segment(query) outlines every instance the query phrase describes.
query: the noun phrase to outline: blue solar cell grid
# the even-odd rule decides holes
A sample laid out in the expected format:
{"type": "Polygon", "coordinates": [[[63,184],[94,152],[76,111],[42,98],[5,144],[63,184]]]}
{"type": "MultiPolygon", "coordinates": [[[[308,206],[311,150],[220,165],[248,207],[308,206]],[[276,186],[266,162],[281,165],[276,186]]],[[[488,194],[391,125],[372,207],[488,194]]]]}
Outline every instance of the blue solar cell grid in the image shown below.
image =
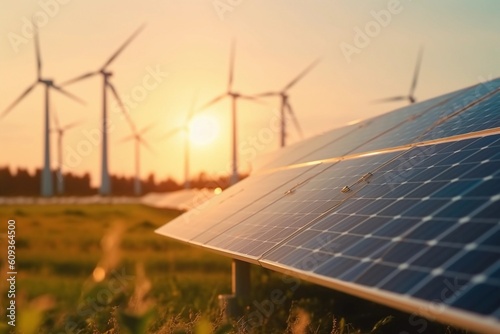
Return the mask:
{"type": "Polygon", "coordinates": [[[350,182],[354,183],[369,171],[374,171],[398,153],[387,154],[331,163],[316,169],[317,172],[302,182],[289,183],[289,188],[285,190],[281,189],[281,197],[256,211],[251,205],[251,213],[244,210],[224,221],[224,229],[215,228],[218,235],[214,237],[212,233],[205,233],[193,241],[203,241],[205,246],[223,249],[244,255],[258,257],[333,207],[340,204],[347,196],[340,190],[350,182]],[[207,235],[214,239],[206,239],[207,235]]]}
{"type": "Polygon", "coordinates": [[[492,96],[468,109],[434,128],[424,135],[420,140],[428,140],[453,136],[500,127],[500,93],[497,93],[492,96]]]}
{"type": "MultiPolygon", "coordinates": [[[[413,143],[429,129],[441,120],[462,109],[471,103],[482,97],[474,87],[463,90],[445,95],[445,96],[430,108],[424,109],[418,114],[416,114],[409,118],[399,126],[388,132],[368,142],[355,150],[354,152],[365,152],[399,146],[406,145],[413,143]]],[[[435,134],[435,139],[442,138],[435,134]]]]}
{"type": "Polygon", "coordinates": [[[195,237],[199,238],[201,242],[221,233],[226,229],[225,221],[230,217],[238,214],[244,211],[250,214],[258,211],[281,195],[284,190],[280,190],[280,187],[286,187],[287,182],[292,182],[303,174],[317,167],[317,166],[303,167],[305,168],[284,170],[278,173],[268,174],[261,174],[244,180],[225,191],[219,196],[206,203],[200,208],[195,208],[178,219],[160,228],[158,232],[167,235],[172,235],[181,240],[192,241],[195,237]],[[247,209],[251,206],[254,209],[247,209]]]}
{"type": "Polygon", "coordinates": [[[262,262],[274,263],[336,279],[408,295],[430,301],[439,298],[448,281],[460,280],[460,294],[450,293],[442,302],[471,311],[490,315],[500,312],[500,302],[479,309],[474,303],[466,304],[466,298],[474,293],[485,293],[494,289],[500,290],[500,147],[500,135],[490,136],[415,148],[397,157],[374,173],[373,180],[327,215],[312,224],[295,236],[263,256],[262,262]]]}

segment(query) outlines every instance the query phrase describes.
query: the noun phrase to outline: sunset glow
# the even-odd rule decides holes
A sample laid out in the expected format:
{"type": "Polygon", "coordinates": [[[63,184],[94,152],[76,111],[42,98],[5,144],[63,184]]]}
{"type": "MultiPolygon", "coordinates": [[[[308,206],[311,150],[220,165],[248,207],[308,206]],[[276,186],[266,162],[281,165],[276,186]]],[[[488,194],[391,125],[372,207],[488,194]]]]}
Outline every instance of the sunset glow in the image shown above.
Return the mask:
{"type": "MultiPolygon", "coordinates": [[[[0,17],[5,37],[0,44],[4,52],[0,65],[5,80],[0,82],[0,114],[33,83],[37,76],[35,48],[29,17],[35,14],[39,21],[41,76],[59,84],[88,72],[98,71],[139,27],[144,27],[109,66],[110,80],[133,119],[138,124],[161,123],[166,125],[150,131],[150,138],[161,137],[164,131],[183,126],[193,98],[193,92],[198,90],[197,107],[226,91],[228,83],[231,42],[235,42],[232,88],[235,93],[250,96],[261,92],[278,91],[315,59],[321,58],[321,62],[288,92],[293,110],[306,138],[322,133],[354,119],[364,119],[404,106],[406,102],[371,104],[372,100],[408,93],[419,47],[425,46],[416,97],[419,101],[500,76],[498,61],[500,54],[497,42],[500,22],[495,14],[500,10],[498,2],[480,6],[468,1],[411,2],[403,1],[388,23],[380,24],[371,13],[387,10],[387,1],[366,2],[362,1],[258,1],[227,2],[231,8],[222,11],[214,7],[211,1],[144,1],[140,4],[125,2],[92,0],[83,2],[57,2],[50,15],[36,2],[3,2],[0,6],[0,17]],[[375,29],[367,34],[366,27],[375,29]]],[[[83,106],[52,89],[50,96],[51,109],[57,112],[62,124],[85,120],[81,125],[66,132],[62,154],[64,171],[80,174],[90,173],[93,185],[99,185],[101,158],[100,135],[102,131],[102,78],[97,75],[62,88],[86,102],[83,106]]],[[[37,87],[0,120],[1,166],[28,168],[31,172],[42,167],[44,122],[44,96],[42,87],[37,87]]],[[[203,171],[212,174],[226,173],[231,157],[231,103],[225,98],[210,107],[217,115],[215,125],[193,124],[190,139],[193,144],[193,176],[203,171]],[[205,159],[204,151],[210,151],[217,159],[205,159]]],[[[279,97],[262,97],[267,106],[240,98],[237,103],[238,147],[244,147],[267,128],[280,106],[279,97]]],[[[141,176],[146,177],[151,173],[183,180],[183,165],[165,164],[183,155],[181,135],[171,139],[151,143],[158,152],[169,152],[166,156],[142,155],[141,176]]],[[[107,91],[110,127],[108,141],[112,143],[130,134],[130,129],[112,93],[107,91]]],[[[131,156],[127,146],[115,146],[109,150],[109,169],[112,174],[134,176],[134,165],[119,163],[131,156]]],[[[279,137],[277,133],[271,142],[259,143],[255,152],[260,156],[279,148],[279,137]]],[[[292,123],[288,122],[288,144],[301,140],[292,123]]],[[[258,157],[252,154],[251,159],[241,159],[239,167],[250,169],[258,157]]],[[[55,140],[50,141],[52,168],[57,166],[55,140]]]]}
{"type": "Polygon", "coordinates": [[[216,120],[212,117],[204,115],[200,115],[194,117],[189,124],[189,137],[191,142],[197,145],[205,146],[204,145],[212,144],[219,134],[220,127],[216,120]]]}

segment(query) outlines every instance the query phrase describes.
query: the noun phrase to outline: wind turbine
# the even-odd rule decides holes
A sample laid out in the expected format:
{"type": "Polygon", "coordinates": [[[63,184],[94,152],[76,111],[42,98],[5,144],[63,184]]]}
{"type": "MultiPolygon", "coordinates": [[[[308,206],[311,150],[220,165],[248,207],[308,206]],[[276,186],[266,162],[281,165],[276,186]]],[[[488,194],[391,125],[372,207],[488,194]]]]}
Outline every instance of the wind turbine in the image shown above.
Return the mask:
{"type": "Polygon", "coordinates": [[[416,65],[410,90],[408,95],[398,96],[377,100],[374,102],[393,102],[397,101],[408,100],[410,104],[416,103],[416,99],[414,95],[415,90],[417,86],[418,78],[422,59],[423,55],[423,47],[421,47],[418,54],[417,59],[416,65]]]}
{"type": "Polygon", "coordinates": [[[189,135],[190,133],[189,124],[191,121],[195,112],[196,93],[192,101],[190,109],[182,125],[170,131],[161,138],[163,139],[167,139],[176,134],[180,132],[184,133],[184,188],[189,190],[191,186],[190,181],[190,140],[189,135]]]}
{"type": "Polygon", "coordinates": [[[230,181],[231,185],[235,184],[238,180],[238,168],[237,145],[237,100],[240,98],[251,100],[258,101],[255,97],[241,94],[233,90],[233,77],[234,71],[235,49],[235,44],[236,43],[232,42],[231,47],[230,59],[229,76],[228,84],[226,92],[222,93],[203,105],[201,109],[204,109],[216,103],[226,97],[230,97],[231,101],[232,129],[232,165],[231,167],[232,171],[230,181]]]}
{"type": "Polygon", "coordinates": [[[55,128],[51,131],[57,133],[57,139],[58,159],[57,182],[57,195],[64,195],[64,182],[62,170],[63,159],[62,158],[62,144],[64,135],[66,131],[82,123],[80,122],[74,122],[61,127],[56,113],[54,111],[54,118],[55,128]]]}
{"type": "Polygon", "coordinates": [[[67,81],[62,84],[64,85],[68,85],[91,77],[95,75],[101,75],[103,80],[102,103],[102,151],[101,174],[101,179],[100,194],[106,196],[111,194],[111,185],[108,166],[108,134],[107,91],[109,89],[114,97],[125,116],[130,126],[133,126],[131,119],[122,101],[117,92],[115,86],[111,83],[110,78],[114,73],[107,69],[109,66],[144,28],[144,24],[130,36],[104,64],[101,68],[96,71],[88,72],[82,75],[67,81]]]}
{"type": "Polygon", "coordinates": [[[134,193],[136,196],[140,196],[142,192],[141,186],[140,173],[140,148],[141,144],[151,150],[151,146],[147,143],[143,137],[143,135],[149,131],[154,125],[154,123],[144,128],[140,131],[137,131],[133,123],[131,123],[132,135],[129,136],[122,139],[121,143],[133,140],[135,141],[135,170],[134,189],[134,193]]]}
{"type": "Polygon", "coordinates": [[[6,108],[0,117],[0,119],[4,117],[40,83],[45,86],[45,99],[44,104],[45,108],[44,117],[44,157],[43,168],[41,178],[41,195],[45,197],[49,197],[53,195],[53,183],[50,162],[50,138],[49,134],[50,120],[50,89],[53,89],[82,104],[85,104],[81,99],[63,89],[59,86],[55,84],[53,80],[42,77],[42,63],[37,29],[35,27],[34,32],[34,38],[37,67],[37,77],[34,83],[29,86],[19,97],[6,108]]]}
{"type": "Polygon", "coordinates": [[[318,64],[320,60],[318,58],[306,68],[296,77],[285,86],[282,90],[278,91],[272,91],[261,93],[254,96],[259,97],[279,96],[281,100],[280,115],[281,130],[280,139],[280,146],[283,147],[286,145],[286,115],[285,110],[289,110],[288,111],[300,136],[303,137],[302,130],[295,114],[290,104],[289,99],[288,90],[296,84],[318,64]]]}

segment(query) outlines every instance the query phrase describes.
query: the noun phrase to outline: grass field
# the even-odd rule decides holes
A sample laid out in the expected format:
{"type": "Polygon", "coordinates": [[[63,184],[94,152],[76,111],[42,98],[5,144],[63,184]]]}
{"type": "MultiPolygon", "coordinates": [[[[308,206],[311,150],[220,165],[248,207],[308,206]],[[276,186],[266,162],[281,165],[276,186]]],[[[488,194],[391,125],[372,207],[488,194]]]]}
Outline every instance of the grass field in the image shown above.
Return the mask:
{"type": "MultiPolygon", "coordinates": [[[[245,310],[246,318],[227,323],[223,321],[218,305],[217,294],[229,293],[231,288],[229,259],[158,236],[152,231],[178,215],[176,211],[155,209],[139,205],[9,206],[0,207],[1,233],[5,233],[8,219],[16,219],[16,259],[17,263],[16,302],[18,306],[17,327],[19,333],[126,333],[129,328],[131,333],[209,333],[213,332],[290,333],[399,333],[402,329],[409,333],[458,333],[461,331],[426,321],[413,326],[409,315],[325,289],[288,278],[257,268],[252,269],[252,300],[245,310]],[[272,291],[277,289],[281,290],[286,298],[282,304],[262,308],[272,291]],[[243,325],[248,318],[253,319],[252,326],[243,325]]],[[[6,319],[4,315],[7,301],[6,287],[2,279],[2,319],[6,319]]],[[[9,327],[2,320],[0,331],[9,332],[9,327]]],[[[2,249],[5,250],[6,239],[2,237],[2,249]]]]}

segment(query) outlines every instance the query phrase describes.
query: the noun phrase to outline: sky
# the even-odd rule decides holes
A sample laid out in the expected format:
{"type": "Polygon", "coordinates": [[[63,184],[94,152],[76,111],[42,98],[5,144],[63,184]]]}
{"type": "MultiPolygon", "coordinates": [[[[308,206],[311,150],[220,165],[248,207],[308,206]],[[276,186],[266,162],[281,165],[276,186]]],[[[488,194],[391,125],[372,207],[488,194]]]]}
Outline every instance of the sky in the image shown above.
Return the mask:
{"type": "MultiPolygon", "coordinates": [[[[34,42],[29,24],[32,17],[38,26],[43,67],[42,76],[59,83],[100,67],[138,27],[145,24],[145,28],[108,68],[113,72],[112,82],[123,99],[137,127],[154,126],[144,136],[152,148],[141,150],[141,177],[154,173],[159,180],[169,176],[183,182],[183,138],[181,133],[163,140],[165,134],[183,125],[193,100],[199,106],[226,90],[231,40],[235,40],[234,90],[250,95],[282,88],[309,64],[320,56],[321,62],[289,91],[291,104],[307,138],[360,119],[371,117],[405,106],[407,102],[374,104],[373,99],[408,94],[419,48],[425,48],[415,97],[423,100],[500,76],[500,2],[493,0],[468,1],[464,0],[378,0],[374,1],[348,0],[196,0],[184,1],[162,0],[123,1],[71,0],[5,0],[0,3],[0,113],[36,79],[34,42]]],[[[79,126],[67,131],[63,145],[63,169],[78,174],[91,173],[93,185],[98,185],[100,166],[100,125],[102,102],[102,78],[98,76],[64,87],[87,102],[84,107],[56,92],[51,92],[51,113],[56,112],[62,125],[79,121],[79,126]]],[[[42,166],[44,89],[39,85],[4,118],[0,119],[0,166],[23,167],[31,171],[42,166]]],[[[276,129],[279,101],[275,98],[264,98],[261,104],[242,100],[238,102],[239,169],[247,173],[260,156],[279,148],[279,134],[276,129]]],[[[227,99],[201,112],[218,125],[219,130],[209,143],[192,143],[191,161],[193,177],[204,171],[213,176],[230,174],[230,105],[227,99]]],[[[134,175],[134,148],[132,142],[120,143],[131,132],[110,96],[110,173],[130,176],[134,175]]],[[[52,167],[57,167],[56,136],[52,135],[51,153],[52,167]]],[[[288,142],[302,140],[290,122],[288,142]]]]}

